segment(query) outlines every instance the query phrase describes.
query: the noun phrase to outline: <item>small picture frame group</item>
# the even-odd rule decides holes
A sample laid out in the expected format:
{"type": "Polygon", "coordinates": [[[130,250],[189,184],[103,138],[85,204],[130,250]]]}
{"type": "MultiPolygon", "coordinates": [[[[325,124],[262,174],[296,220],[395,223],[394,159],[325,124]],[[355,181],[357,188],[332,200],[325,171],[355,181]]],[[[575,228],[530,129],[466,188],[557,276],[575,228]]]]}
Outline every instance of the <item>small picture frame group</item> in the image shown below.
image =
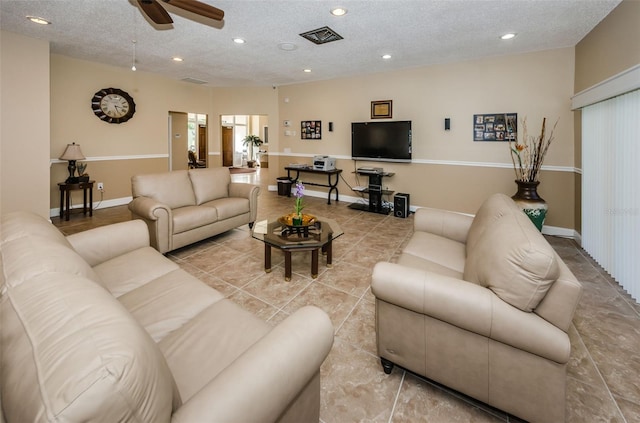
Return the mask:
{"type": "Polygon", "coordinates": [[[474,122],[474,132],[473,141],[517,141],[517,113],[496,113],[494,114],[477,114],[473,116],[474,122]]]}
{"type": "Polygon", "coordinates": [[[321,139],[321,121],[301,121],[301,139],[314,139],[318,140],[321,139]]]}

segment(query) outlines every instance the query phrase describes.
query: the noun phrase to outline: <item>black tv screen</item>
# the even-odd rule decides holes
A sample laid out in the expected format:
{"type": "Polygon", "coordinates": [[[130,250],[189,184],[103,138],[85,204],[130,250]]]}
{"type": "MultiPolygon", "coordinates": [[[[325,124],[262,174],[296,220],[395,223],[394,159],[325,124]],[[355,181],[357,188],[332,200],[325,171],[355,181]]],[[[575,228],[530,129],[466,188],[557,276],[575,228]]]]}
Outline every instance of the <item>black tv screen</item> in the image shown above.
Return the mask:
{"type": "Polygon", "coordinates": [[[412,157],[412,140],[411,121],[387,121],[383,122],[352,122],[352,159],[357,160],[389,161],[398,162],[410,162],[412,157]]]}

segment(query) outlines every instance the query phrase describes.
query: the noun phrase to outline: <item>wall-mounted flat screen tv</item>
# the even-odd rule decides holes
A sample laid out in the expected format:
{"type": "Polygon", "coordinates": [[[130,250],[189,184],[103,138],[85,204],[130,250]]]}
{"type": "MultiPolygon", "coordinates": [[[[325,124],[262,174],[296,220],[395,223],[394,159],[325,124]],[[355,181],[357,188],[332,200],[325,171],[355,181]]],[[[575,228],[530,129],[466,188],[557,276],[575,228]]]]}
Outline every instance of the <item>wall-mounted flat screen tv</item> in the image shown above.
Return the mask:
{"type": "Polygon", "coordinates": [[[412,136],[411,121],[387,121],[383,122],[352,122],[352,159],[357,160],[389,161],[396,162],[410,162],[412,157],[412,136]]]}

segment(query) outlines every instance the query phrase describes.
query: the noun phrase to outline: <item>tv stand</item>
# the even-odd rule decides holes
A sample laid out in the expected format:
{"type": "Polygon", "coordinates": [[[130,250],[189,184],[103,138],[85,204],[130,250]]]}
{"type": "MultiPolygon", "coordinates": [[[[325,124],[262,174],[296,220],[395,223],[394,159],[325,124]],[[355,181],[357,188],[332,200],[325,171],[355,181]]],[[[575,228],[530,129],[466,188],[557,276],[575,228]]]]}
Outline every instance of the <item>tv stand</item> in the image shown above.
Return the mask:
{"type": "Polygon", "coordinates": [[[358,169],[355,173],[362,175],[367,175],[369,180],[367,188],[361,192],[368,194],[369,198],[368,204],[353,203],[348,206],[349,208],[359,210],[383,214],[389,214],[391,208],[383,204],[382,195],[392,195],[393,191],[382,189],[383,185],[382,180],[385,177],[391,177],[395,174],[382,171],[372,171],[368,169],[358,169]]]}

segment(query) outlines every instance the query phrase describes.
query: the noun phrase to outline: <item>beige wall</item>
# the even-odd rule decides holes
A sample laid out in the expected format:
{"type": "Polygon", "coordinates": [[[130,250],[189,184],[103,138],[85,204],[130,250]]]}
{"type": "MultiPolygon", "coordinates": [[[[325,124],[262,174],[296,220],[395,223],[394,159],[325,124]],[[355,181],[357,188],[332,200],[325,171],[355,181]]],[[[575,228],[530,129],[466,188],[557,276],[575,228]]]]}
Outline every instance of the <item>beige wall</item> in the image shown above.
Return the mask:
{"type": "MultiPolygon", "coordinates": [[[[105,189],[103,198],[106,202],[131,196],[130,177],[135,174],[168,171],[168,117],[170,111],[207,114],[211,117],[213,112],[210,88],[173,80],[149,73],[99,64],[58,55],[51,55],[51,131],[50,158],[54,160],[61,155],[67,143],[75,142],[80,144],[88,164],[87,172],[92,179],[104,183],[105,189]],[[96,91],[108,87],[120,88],[129,93],[136,103],[136,113],[131,120],[122,124],[109,124],[101,121],[91,112],[90,101],[96,91]]],[[[59,206],[57,182],[64,180],[62,169],[66,169],[66,164],[55,161],[51,168],[50,200],[49,205],[53,210],[59,206]]],[[[82,194],[79,190],[72,195],[74,204],[80,204],[82,194]]],[[[209,151],[217,151],[219,146],[211,144],[211,131],[209,151]]]]}
{"type": "Polygon", "coordinates": [[[0,30],[0,213],[21,210],[34,212],[45,217],[49,217],[49,158],[50,124],[49,63],[49,47],[47,42],[25,37],[0,30]]]}
{"type": "MultiPolygon", "coordinates": [[[[576,56],[575,60],[576,66],[574,92],[578,93],[640,63],[640,0],[623,0],[618,6],[586,36],[575,46],[576,56]]],[[[575,157],[576,167],[581,168],[581,111],[575,111],[575,157]]],[[[579,173],[576,177],[575,217],[577,230],[581,232],[581,177],[579,173]]]]}
{"type": "Polygon", "coordinates": [[[575,47],[576,55],[575,94],[640,63],[640,0],[624,0],[587,35],[575,47]]]}
{"type": "MultiPolygon", "coordinates": [[[[280,120],[272,124],[272,133],[277,131],[280,137],[278,150],[271,146],[269,151],[282,153],[286,147],[294,154],[279,156],[279,166],[274,166],[274,156],[270,156],[270,168],[280,168],[292,162],[311,162],[311,155],[322,154],[339,157],[338,166],[344,170],[344,177],[352,185],[364,185],[367,181],[357,181],[353,172],[354,164],[350,159],[351,137],[350,122],[370,120],[370,101],[393,99],[393,120],[411,120],[413,133],[413,164],[380,163],[386,169],[396,175],[383,181],[393,191],[410,193],[412,206],[442,207],[465,212],[474,212],[483,199],[493,192],[515,193],[516,188],[507,144],[503,142],[473,142],[473,115],[481,113],[517,112],[520,119],[527,117],[530,136],[539,133],[542,118],[559,119],[555,139],[544,165],[559,167],[561,171],[542,171],[540,193],[549,203],[550,209],[547,225],[574,229],[574,175],[574,130],[570,99],[573,92],[574,52],[573,47],[527,54],[501,57],[461,63],[433,66],[375,75],[279,87],[280,120]],[[322,120],[322,140],[301,140],[299,134],[301,120],[322,120]],[[444,120],[451,118],[451,131],[444,131],[444,120]],[[284,136],[284,130],[296,130],[296,136],[284,136]],[[292,125],[289,129],[282,126],[282,120],[290,120],[292,125]],[[328,132],[328,122],[334,122],[334,132],[328,132]]],[[[343,194],[354,195],[342,182],[339,189],[343,194]]],[[[358,162],[358,167],[375,163],[358,162]]]]}

